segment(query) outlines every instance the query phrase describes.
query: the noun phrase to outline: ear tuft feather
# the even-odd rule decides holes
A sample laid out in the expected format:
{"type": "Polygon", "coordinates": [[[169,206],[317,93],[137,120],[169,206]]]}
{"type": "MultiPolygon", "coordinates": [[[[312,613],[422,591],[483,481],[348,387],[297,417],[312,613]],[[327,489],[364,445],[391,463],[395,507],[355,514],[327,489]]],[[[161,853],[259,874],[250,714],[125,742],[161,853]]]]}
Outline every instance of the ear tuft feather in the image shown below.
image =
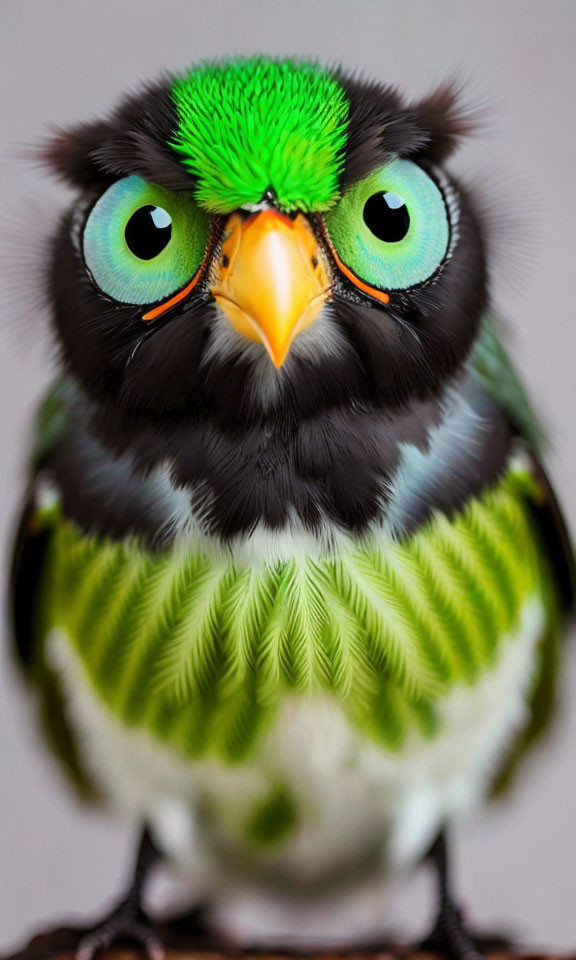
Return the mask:
{"type": "Polygon", "coordinates": [[[426,97],[415,104],[411,108],[418,125],[426,136],[426,144],[421,152],[423,156],[435,163],[441,163],[456,150],[462,139],[475,133],[484,121],[485,107],[468,106],[462,103],[463,82],[459,79],[443,82],[426,97]]]}
{"type": "Polygon", "coordinates": [[[362,75],[338,73],[338,77],[350,100],[345,166],[341,181],[342,188],[360,179],[377,166],[382,164],[389,154],[409,155],[424,147],[429,139],[419,127],[414,115],[406,109],[399,91],[393,86],[365,80],[362,75]]]}
{"type": "Polygon", "coordinates": [[[97,169],[92,158],[92,154],[109,134],[109,124],[105,121],[94,121],[69,127],[58,127],[39,147],[35,152],[36,158],[50,169],[56,176],[74,186],[83,188],[90,187],[102,180],[102,172],[97,169]]]}
{"type": "Polygon", "coordinates": [[[395,87],[364,79],[362,75],[338,72],[337,76],[348,94],[350,105],[346,151],[346,162],[341,181],[342,188],[360,179],[377,166],[385,163],[391,154],[441,163],[455,150],[462,138],[475,132],[484,120],[485,107],[471,107],[461,104],[463,84],[459,77],[442,84],[420,101],[408,104],[395,87]]]}
{"type": "Polygon", "coordinates": [[[189,189],[193,179],[174,155],[168,144],[176,124],[175,112],[169,94],[171,88],[169,79],[164,77],[157,81],[150,82],[124,97],[119,106],[105,119],[66,128],[59,128],[36,152],[36,157],[61,178],[73,185],[85,189],[106,186],[117,177],[134,174],[172,189],[189,189]]]}

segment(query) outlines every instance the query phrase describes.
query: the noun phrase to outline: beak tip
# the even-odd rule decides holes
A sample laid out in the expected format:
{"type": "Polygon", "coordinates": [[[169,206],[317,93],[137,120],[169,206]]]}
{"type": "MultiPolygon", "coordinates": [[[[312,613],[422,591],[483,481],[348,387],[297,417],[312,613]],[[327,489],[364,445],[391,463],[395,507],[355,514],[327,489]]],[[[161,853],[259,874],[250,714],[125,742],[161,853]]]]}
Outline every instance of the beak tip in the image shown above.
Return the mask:
{"type": "Polygon", "coordinates": [[[275,351],[269,350],[269,355],[276,369],[279,370],[283,365],[285,361],[287,354],[288,350],[282,351],[275,351]]]}
{"type": "Polygon", "coordinates": [[[326,296],[328,277],[323,266],[317,239],[308,221],[300,213],[294,221],[274,210],[265,210],[243,221],[238,213],[233,213],[227,222],[228,238],[224,241],[222,252],[227,257],[226,264],[221,263],[219,280],[211,289],[212,294],[239,333],[264,345],[277,371],[283,366],[294,337],[314,320],[326,296]]]}

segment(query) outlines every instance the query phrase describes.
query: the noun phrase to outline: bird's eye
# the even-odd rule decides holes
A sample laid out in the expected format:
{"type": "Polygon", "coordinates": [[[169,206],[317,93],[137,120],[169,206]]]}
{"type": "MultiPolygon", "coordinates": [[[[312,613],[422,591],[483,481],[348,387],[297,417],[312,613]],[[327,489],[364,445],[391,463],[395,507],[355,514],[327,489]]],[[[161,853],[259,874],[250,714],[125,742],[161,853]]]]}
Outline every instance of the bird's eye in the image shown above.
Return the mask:
{"type": "Polygon", "coordinates": [[[348,277],[369,294],[368,286],[382,291],[403,290],[423,282],[432,276],[444,261],[449,247],[451,229],[447,205],[441,189],[424,170],[412,161],[395,159],[348,189],[336,206],[325,214],[326,228],[338,262],[348,277]]]}
{"type": "Polygon", "coordinates": [[[158,256],[170,241],[172,230],[172,219],[170,215],[164,208],[148,204],[137,209],[129,219],[124,231],[125,240],[129,250],[138,258],[144,260],[149,260],[158,256]]]}
{"type": "Polygon", "coordinates": [[[366,201],[363,211],[364,223],[377,239],[387,243],[396,243],[402,241],[406,236],[410,227],[410,215],[406,202],[402,196],[391,191],[375,193],[366,201]]]}
{"type": "Polygon", "coordinates": [[[196,273],[202,263],[209,237],[209,223],[207,215],[199,207],[189,192],[172,192],[132,175],[115,183],[101,196],[92,209],[86,223],[83,238],[83,252],[86,265],[98,287],[109,296],[121,302],[140,305],[158,302],[186,285],[196,273]]]}

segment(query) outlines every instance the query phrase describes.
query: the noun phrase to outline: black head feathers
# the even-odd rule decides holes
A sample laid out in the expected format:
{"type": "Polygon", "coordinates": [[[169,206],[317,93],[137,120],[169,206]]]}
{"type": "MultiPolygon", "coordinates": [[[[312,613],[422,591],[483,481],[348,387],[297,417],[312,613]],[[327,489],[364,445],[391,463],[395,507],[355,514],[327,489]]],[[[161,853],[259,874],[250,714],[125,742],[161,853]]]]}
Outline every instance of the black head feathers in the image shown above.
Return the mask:
{"type": "MultiPolygon", "coordinates": [[[[226,153],[214,140],[214,131],[236,121],[231,109],[230,70],[225,64],[198,68],[189,82],[188,116],[174,92],[178,78],[164,78],[127,97],[109,117],[57,133],[42,151],[51,168],[86,194],[79,207],[64,219],[55,242],[49,284],[62,362],[96,406],[109,412],[99,419],[101,432],[131,438],[144,420],[160,439],[177,424],[215,418],[226,430],[279,417],[297,422],[328,410],[356,405],[390,412],[437,397],[462,366],[475,335],[486,297],[484,253],[480,225],[466,194],[439,166],[471,126],[471,117],[458,109],[455,89],[444,86],[419,103],[410,105],[392,88],[324,70],[322,91],[335,90],[334,116],[322,115],[317,137],[332,149],[334,182],[326,210],[347,202],[351,236],[330,236],[328,215],[319,200],[299,206],[290,200],[288,186],[314,141],[299,144],[301,107],[291,110],[287,97],[300,95],[299,64],[292,63],[274,68],[292,84],[278,94],[284,108],[277,150],[293,149],[277,157],[273,143],[268,152],[271,187],[264,194],[223,212],[228,178],[254,177],[261,174],[262,153],[236,128],[237,154],[226,153]],[[87,261],[83,235],[97,199],[119,181],[130,177],[199,203],[210,240],[196,274],[143,306],[142,296],[120,299],[95,281],[96,272],[87,261]],[[322,307],[313,322],[294,320],[291,345],[279,370],[269,361],[270,342],[230,319],[217,292],[230,258],[223,251],[233,214],[244,225],[265,209],[278,227],[287,215],[315,248],[311,270],[323,272],[322,307]],[[356,255],[354,230],[364,237],[367,220],[351,208],[350,190],[396,158],[417,166],[433,199],[443,241],[435,236],[435,224],[423,222],[431,200],[418,198],[410,184],[382,190],[385,217],[382,256],[369,249],[365,272],[356,255]],[[194,126],[189,155],[176,148],[184,125],[193,115],[209,69],[213,84],[228,71],[220,98],[230,100],[213,128],[201,144],[194,156],[194,126]],[[418,266],[418,230],[424,230],[431,265],[418,266]],[[403,224],[404,234],[387,236],[403,224]]],[[[247,81],[251,61],[243,61],[243,84],[232,91],[238,102],[251,97],[252,127],[271,119],[254,101],[255,93],[247,81]]],[[[126,258],[124,223],[118,221],[118,244],[126,258]]],[[[254,275],[250,296],[257,302],[261,279],[254,275]]],[[[170,222],[174,243],[179,222],[173,210],[170,222]]],[[[140,271],[153,271],[153,261],[142,261],[140,271]]],[[[320,82],[308,78],[312,98],[320,82]]],[[[124,260],[111,266],[112,273],[124,270],[124,260]]],[[[270,144],[261,130],[254,142],[270,144]]]]}

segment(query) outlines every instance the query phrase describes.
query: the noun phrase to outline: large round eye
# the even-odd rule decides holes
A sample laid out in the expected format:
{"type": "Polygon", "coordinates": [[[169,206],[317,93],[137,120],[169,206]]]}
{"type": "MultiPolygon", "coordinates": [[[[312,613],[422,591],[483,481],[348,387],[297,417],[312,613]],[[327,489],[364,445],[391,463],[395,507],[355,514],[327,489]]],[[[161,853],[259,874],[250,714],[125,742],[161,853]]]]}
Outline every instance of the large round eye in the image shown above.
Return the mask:
{"type": "Polygon", "coordinates": [[[450,225],[447,205],[439,186],[416,164],[407,160],[395,159],[348,189],[338,204],[325,214],[326,228],[338,260],[347,268],[346,274],[353,281],[357,278],[364,282],[362,288],[367,284],[381,290],[402,290],[423,282],[433,275],[446,257],[450,240],[450,225]]]}
{"type": "Polygon", "coordinates": [[[86,222],[83,238],[83,253],[86,264],[95,282],[103,292],[118,301],[134,304],[149,304],[163,299],[185,285],[198,270],[203,260],[209,236],[208,216],[198,207],[191,194],[186,192],[171,192],[133,175],[114,183],[96,202],[86,222]]]}

